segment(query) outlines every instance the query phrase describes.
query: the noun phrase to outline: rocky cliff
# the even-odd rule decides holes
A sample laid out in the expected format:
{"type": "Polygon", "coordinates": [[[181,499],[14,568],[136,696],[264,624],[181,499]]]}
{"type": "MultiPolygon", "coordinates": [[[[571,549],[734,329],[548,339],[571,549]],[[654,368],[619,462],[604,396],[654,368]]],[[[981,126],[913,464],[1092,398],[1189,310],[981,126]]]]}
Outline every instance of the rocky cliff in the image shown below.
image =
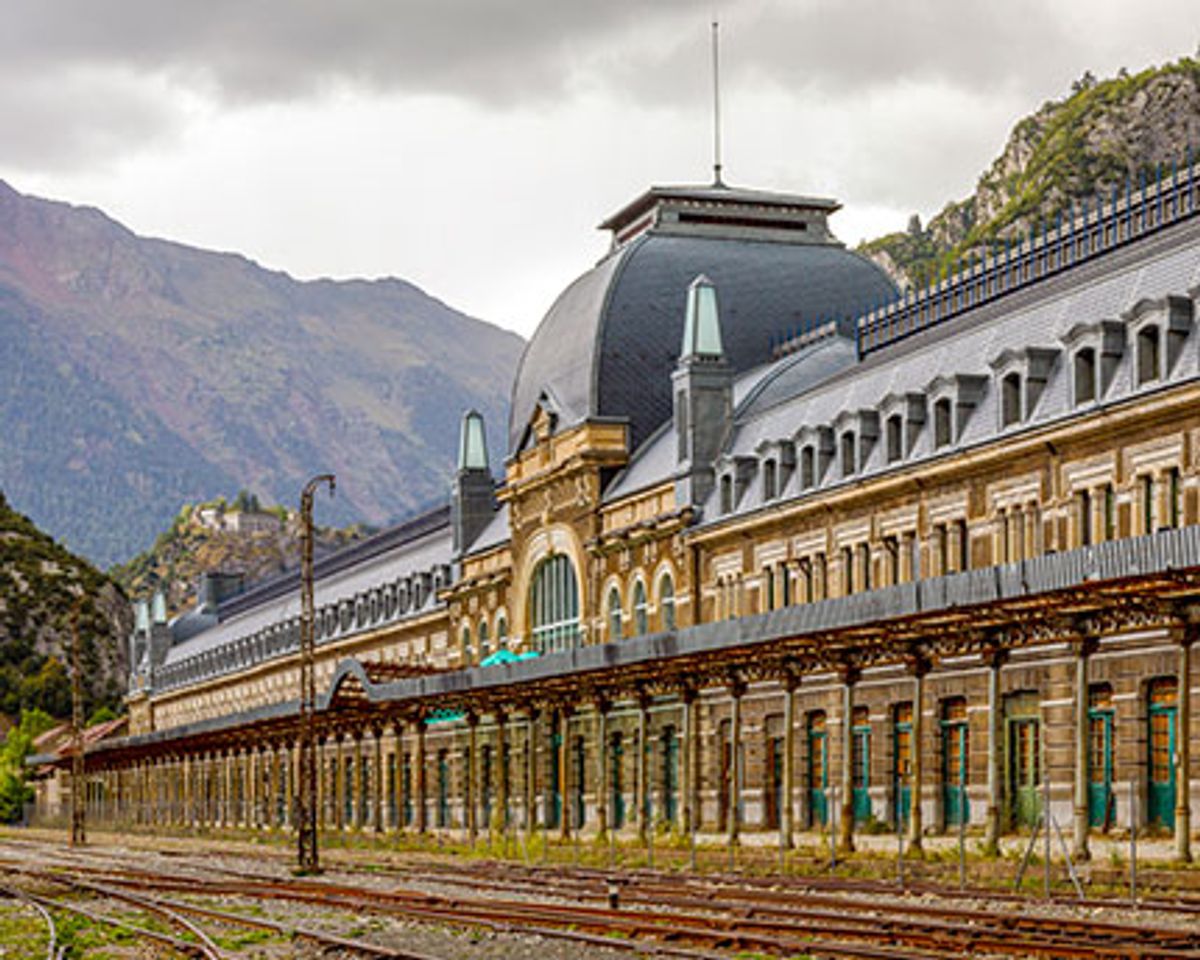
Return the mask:
{"type": "Polygon", "coordinates": [[[1160,167],[1168,174],[1175,163],[1187,163],[1189,145],[1200,161],[1200,61],[1186,57],[1172,64],[1098,81],[1089,74],[1077,81],[1067,99],[1047,103],[1015,125],[1004,149],[979,180],[975,192],[963,200],[949,203],[923,227],[918,217],[911,218],[907,230],[869,241],[861,248],[904,285],[926,282],[964,257],[1000,247],[1086,203],[1093,211],[1098,197],[1107,204],[1113,191],[1158,176],[1160,167]]]}

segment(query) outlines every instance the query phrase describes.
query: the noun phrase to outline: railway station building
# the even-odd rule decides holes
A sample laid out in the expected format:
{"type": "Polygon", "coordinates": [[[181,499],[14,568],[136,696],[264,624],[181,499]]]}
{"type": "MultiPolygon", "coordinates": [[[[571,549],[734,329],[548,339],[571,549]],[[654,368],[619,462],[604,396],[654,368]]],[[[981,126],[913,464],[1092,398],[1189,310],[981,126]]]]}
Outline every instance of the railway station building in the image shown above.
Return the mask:
{"type": "MultiPolygon", "coordinates": [[[[1191,810],[1200,794],[1191,646],[1200,633],[1200,180],[1187,165],[1149,185],[1074,209],[1055,226],[1005,241],[924,290],[898,290],[884,272],[833,238],[834,201],[718,186],[652,188],[604,222],[612,249],[561,293],[527,346],[512,388],[507,451],[492,457],[479,414],[466,411],[448,503],[316,563],[319,815],[322,830],[482,832],[499,828],[638,836],[652,830],[726,836],[765,832],[788,846],[802,830],[835,830],[847,846],[861,829],[904,829],[913,843],[964,823],[991,843],[1049,812],[1083,855],[1095,834],[1132,825],[1172,835],[1179,857],[1190,858],[1191,810]]],[[[90,817],[173,830],[208,824],[263,830],[291,825],[297,773],[300,584],[294,575],[226,597],[219,577],[209,580],[197,609],[173,621],[145,606],[130,641],[129,733],[88,747],[90,817]]]]}

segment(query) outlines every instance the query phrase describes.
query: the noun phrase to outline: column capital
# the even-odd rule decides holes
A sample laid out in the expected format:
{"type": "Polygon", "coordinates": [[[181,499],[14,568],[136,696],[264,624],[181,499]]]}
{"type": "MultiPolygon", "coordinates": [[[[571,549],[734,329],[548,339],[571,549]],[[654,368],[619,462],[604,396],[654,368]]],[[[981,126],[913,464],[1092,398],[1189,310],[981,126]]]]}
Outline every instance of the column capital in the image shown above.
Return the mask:
{"type": "Polygon", "coordinates": [[[747,687],[746,681],[735,671],[730,671],[726,680],[726,685],[732,698],[739,699],[745,694],[747,687]]]}

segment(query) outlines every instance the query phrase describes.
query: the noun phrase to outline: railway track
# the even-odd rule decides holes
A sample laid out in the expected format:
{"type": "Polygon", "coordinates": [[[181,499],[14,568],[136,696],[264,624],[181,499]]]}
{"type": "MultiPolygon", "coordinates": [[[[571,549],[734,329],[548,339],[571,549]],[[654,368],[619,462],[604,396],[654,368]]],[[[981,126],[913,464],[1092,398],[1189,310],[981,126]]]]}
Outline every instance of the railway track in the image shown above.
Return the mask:
{"type": "Polygon", "coordinates": [[[78,892],[98,901],[115,901],[134,908],[175,928],[180,936],[131,922],[127,918],[82,905],[60,896],[52,897],[9,884],[0,886],[0,891],[28,904],[42,915],[51,930],[47,960],[65,960],[69,944],[56,945],[58,938],[53,912],[68,913],[94,926],[114,929],[169,953],[198,960],[228,960],[230,953],[222,949],[208,932],[189,916],[215,922],[226,928],[245,928],[267,932],[286,942],[310,943],[324,951],[331,951],[342,957],[363,957],[375,960],[440,960],[429,956],[299,926],[289,926],[270,920],[130,891],[118,886],[63,875],[55,870],[8,869],[24,878],[78,892]]]}
{"type": "MultiPolygon", "coordinates": [[[[916,902],[911,898],[864,897],[861,892],[822,892],[725,882],[717,878],[677,878],[645,873],[621,876],[620,909],[603,906],[614,876],[597,871],[551,875],[549,871],[517,870],[478,877],[479,869],[459,869],[458,884],[469,888],[469,895],[446,895],[409,890],[379,890],[328,880],[287,880],[248,871],[228,871],[220,877],[166,875],[142,869],[86,868],[75,863],[69,869],[89,871],[107,887],[265,899],[284,899],[430,923],[465,925],[526,932],[612,946],[615,937],[630,938],[641,952],[693,956],[728,950],[848,957],[942,957],[971,955],[1061,957],[1200,958],[1200,931],[1149,924],[1038,916],[1019,910],[1002,910],[916,902]],[[511,898],[512,887],[537,888],[539,901],[511,898]],[[544,902],[550,896],[568,902],[544,902]]],[[[425,878],[446,883],[445,871],[428,871],[425,878]]]]}
{"type": "Polygon", "coordinates": [[[40,917],[46,927],[47,946],[45,955],[47,960],[61,960],[63,949],[58,944],[58,929],[52,914],[41,904],[28,898],[19,888],[0,885],[0,895],[6,896],[27,907],[40,917]]]}

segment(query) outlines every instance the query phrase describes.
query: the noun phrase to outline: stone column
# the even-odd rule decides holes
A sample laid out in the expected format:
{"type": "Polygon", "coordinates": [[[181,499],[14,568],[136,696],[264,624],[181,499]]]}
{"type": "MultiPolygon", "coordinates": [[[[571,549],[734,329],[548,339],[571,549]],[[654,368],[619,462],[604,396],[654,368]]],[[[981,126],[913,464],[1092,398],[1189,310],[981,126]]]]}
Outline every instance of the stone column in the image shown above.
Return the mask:
{"type": "Polygon", "coordinates": [[[996,646],[985,651],[983,659],[988,668],[988,727],[987,750],[987,788],[988,792],[987,817],[985,828],[985,848],[991,854],[998,853],[1002,824],[1003,799],[1002,794],[1003,777],[1001,768],[1003,725],[1003,706],[1000,693],[1001,668],[1005,658],[1005,652],[996,646]]]}
{"type": "Polygon", "coordinates": [[[425,768],[426,736],[424,717],[418,714],[415,721],[416,725],[416,745],[414,763],[416,806],[416,825],[418,833],[425,834],[428,828],[428,822],[426,806],[426,772],[425,768]]]}
{"type": "Polygon", "coordinates": [[[1200,626],[1190,625],[1184,632],[1179,648],[1178,687],[1179,691],[1177,714],[1176,751],[1174,759],[1176,790],[1175,826],[1175,859],[1189,863],[1192,858],[1190,842],[1191,820],[1191,775],[1190,752],[1191,728],[1191,682],[1190,653],[1192,645],[1200,631],[1200,626]]]}
{"type": "Polygon", "coordinates": [[[469,842],[473,847],[478,833],[477,817],[476,778],[476,747],[478,716],[471,710],[466,714],[467,732],[467,743],[465,753],[464,813],[469,842]]]}
{"type": "Polygon", "coordinates": [[[1082,638],[1075,643],[1075,724],[1073,855],[1078,861],[1090,858],[1089,843],[1089,813],[1088,792],[1089,782],[1088,759],[1088,698],[1088,661],[1095,644],[1090,638],[1082,638]]]}
{"type": "Polygon", "coordinates": [[[741,733],[741,699],[745,691],[745,684],[737,679],[732,679],[728,684],[731,700],[730,733],[730,806],[728,824],[728,840],[731,845],[737,845],[740,841],[741,795],[742,763],[740,747],[741,733]]]}
{"type": "Polygon", "coordinates": [[[924,677],[929,665],[922,660],[917,660],[911,667],[913,678],[913,698],[911,792],[909,835],[910,848],[919,850],[922,845],[923,824],[922,820],[924,732],[924,714],[923,707],[924,677]]]}
{"type": "Polygon", "coordinates": [[[601,696],[594,701],[595,716],[596,772],[596,806],[598,829],[598,839],[604,841],[608,828],[608,794],[610,790],[608,773],[607,724],[608,702],[601,696]]]}
{"type": "MultiPolygon", "coordinates": [[[[854,686],[858,679],[858,671],[848,667],[842,674],[842,738],[841,750],[842,758],[840,796],[839,844],[843,852],[852,852],[854,848],[854,821],[853,716],[854,703],[853,692],[854,686]]],[[[914,704],[914,719],[918,707],[914,704]]],[[[914,723],[914,741],[917,728],[914,723]]]]}
{"type": "Polygon", "coordinates": [[[780,817],[781,845],[786,849],[792,849],[794,844],[795,770],[795,691],[798,679],[795,675],[789,672],[784,678],[783,721],[783,747],[782,770],[783,784],[780,817]]]}
{"type": "Polygon", "coordinates": [[[373,791],[373,828],[376,833],[382,833],[384,829],[384,815],[385,779],[386,775],[383,762],[383,753],[382,749],[383,729],[377,726],[372,729],[374,740],[374,757],[373,764],[374,776],[372,781],[373,791]]]}
{"type": "Polygon", "coordinates": [[[638,739],[635,772],[635,803],[639,838],[644,841],[648,836],[649,802],[648,737],[650,697],[641,694],[638,700],[639,711],[638,716],[638,739]]]}

